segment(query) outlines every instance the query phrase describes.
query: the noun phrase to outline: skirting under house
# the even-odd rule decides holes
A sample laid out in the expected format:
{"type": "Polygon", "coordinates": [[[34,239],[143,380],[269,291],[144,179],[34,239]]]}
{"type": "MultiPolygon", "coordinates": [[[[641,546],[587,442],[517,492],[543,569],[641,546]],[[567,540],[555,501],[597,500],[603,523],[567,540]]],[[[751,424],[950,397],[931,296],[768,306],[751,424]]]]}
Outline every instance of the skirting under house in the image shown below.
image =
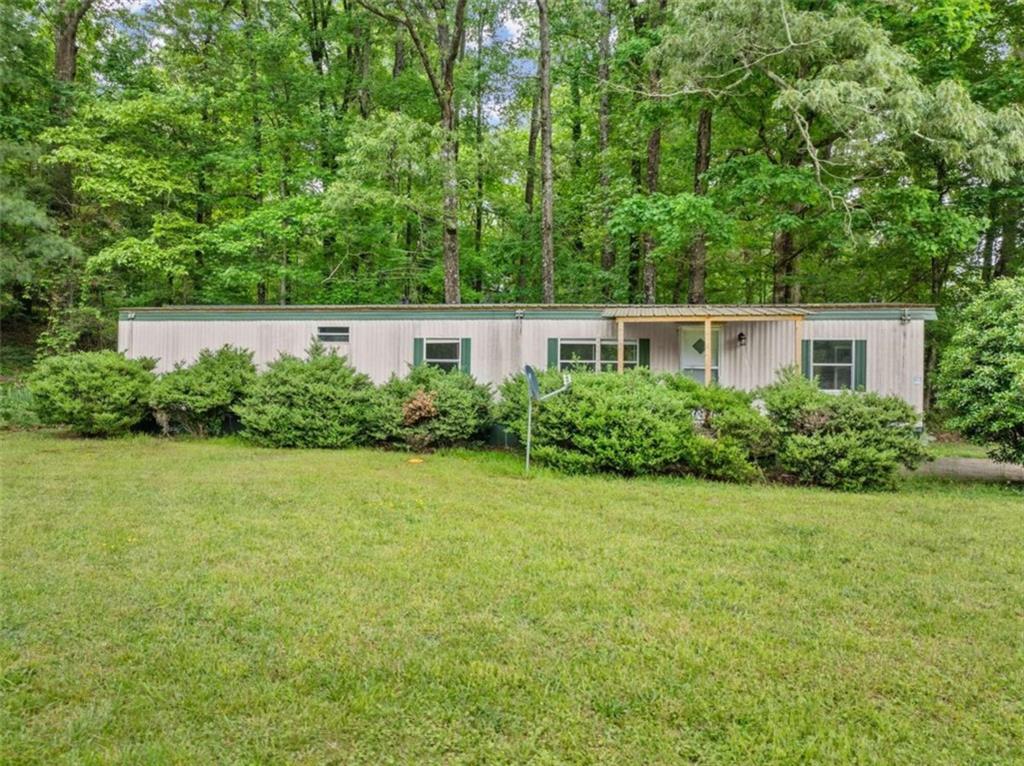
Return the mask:
{"type": "Polygon", "coordinates": [[[378,383],[419,363],[464,370],[481,381],[495,384],[529,364],[539,368],[583,368],[610,373],[643,365],[657,372],[681,372],[699,381],[748,390],[774,382],[779,369],[796,365],[828,391],[849,388],[899,396],[920,411],[923,405],[924,322],[936,318],[933,307],[894,304],[762,305],[492,305],[310,306],[198,306],[121,309],[117,347],[129,357],[155,357],[158,373],[195,360],[202,349],[215,349],[227,344],[252,350],[256,364],[264,366],[282,354],[301,356],[315,339],[348,358],[352,365],[378,383]]]}

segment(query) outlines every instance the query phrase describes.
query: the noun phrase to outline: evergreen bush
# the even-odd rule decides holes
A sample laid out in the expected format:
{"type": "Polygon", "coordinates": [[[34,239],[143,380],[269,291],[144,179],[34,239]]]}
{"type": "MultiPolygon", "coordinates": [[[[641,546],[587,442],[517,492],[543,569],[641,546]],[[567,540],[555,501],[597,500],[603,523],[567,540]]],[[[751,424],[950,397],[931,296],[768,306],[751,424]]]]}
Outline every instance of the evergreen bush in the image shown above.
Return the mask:
{"type": "Polygon", "coordinates": [[[918,431],[918,416],[913,407],[897,397],[847,391],[834,394],[824,392],[791,369],[781,374],[779,382],[760,391],[767,411],[783,438],[775,471],[779,477],[802,484],[847,490],[884,490],[894,488],[901,468],[915,469],[925,459],[926,453],[918,431]]]}
{"type": "Polygon", "coordinates": [[[68,426],[80,435],[106,437],[125,433],[141,421],[148,410],[148,397],[153,381],[154,361],[146,359],[129,359],[113,351],[95,351],[43,358],[27,380],[36,412],[43,423],[68,426]]]}
{"type": "Polygon", "coordinates": [[[492,393],[489,386],[478,384],[469,374],[455,370],[446,372],[426,365],[420,365],[411,369],[405,378],[394,376],[380,388],[379,395],[386,431],[384,441],[389,444],[402,446],[415,450],[422,450],[478,443],[485,438],[493,422],[492,413],[493,406],[492,393]]]}
{"type": "Polygon", "coordinates": [[[255,382],[256,374],[251,351],[226,345],[217,351],[202,350],[196,362],[189,366],[179,365],[172,371],[157,378],[150,393],[150,403],[157,421],[165,433],[184,432],[198,436],[219,435],[225,432],[235,416],[233,409],[244,397],[255,382]]]}
{"type": "MultiPolygon", "coordinates": [[[[701,406],[696,384],[672,381],[640,369],[619,374],[574,372],[571,390],[534,407],[533,453],[537,460],[570,473],[605,471],[628,476],[663,473],[688,474],[728,480],[748,480],[757,476],[757,469],[747,460],[745,451],[739,443],[719,441],[714,433],[698,435],[693,412],[701,406]]],[[[522,442],[526,438],[526,395],[524,376],[516,375],[502,383],[498,420],[518,435],[522,442]]],[[[561,385],[561,375],[555,371],[540,374],[542,390],[550,390],[561,385]]]]}
{"type": "Polygon", "coordinates": [[[313,344],[306,360],[283,354],[257,377],[248,394],[234,409],[240,418],[244,434],[256,443],[265,446],[334,448],[373,443],[379,440],[382,433],[382,406],[369,377],[355,371],[345,358],[326,351],[321,344],[313,344]]]}

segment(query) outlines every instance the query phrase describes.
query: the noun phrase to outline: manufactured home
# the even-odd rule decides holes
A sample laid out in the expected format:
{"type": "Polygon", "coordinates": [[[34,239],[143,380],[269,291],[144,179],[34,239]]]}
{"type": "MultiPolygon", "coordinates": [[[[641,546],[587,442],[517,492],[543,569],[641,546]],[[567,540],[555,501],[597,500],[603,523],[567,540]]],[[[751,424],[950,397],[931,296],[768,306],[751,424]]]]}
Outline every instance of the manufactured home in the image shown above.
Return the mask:
{"type": "Polygon", "coordinates": [[[158,373],[195,360],[202,349],[215,349],[227,344],[250,349],[261,368],[282,354],[301,356],[315,339],[345,356],[354,367],[379,383],[420,363],[467,371],[480,381],[496,384],[529,364],[539,368],[582,368],[609,373],[644,365],[656,372],[681,372],[699,381],[748,390],[772,383],[779,369],[795,365],[830,391],[850,388],[899,396],[921,411],[923,404],[924,322],[936,318],[933,307],[889,304],[764,305],[491,305],[303,306],[196,306],[122,309],[119,318],[118,348],[129,357],[155,357],[158,373]]]}

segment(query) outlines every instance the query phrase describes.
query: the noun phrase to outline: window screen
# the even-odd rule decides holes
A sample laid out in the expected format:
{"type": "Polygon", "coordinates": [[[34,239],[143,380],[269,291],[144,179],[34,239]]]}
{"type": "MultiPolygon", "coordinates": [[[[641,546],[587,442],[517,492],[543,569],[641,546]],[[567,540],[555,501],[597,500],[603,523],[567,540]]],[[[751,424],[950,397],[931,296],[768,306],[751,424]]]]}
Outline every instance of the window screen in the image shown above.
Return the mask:
{"type": "Polygon", "coordinates": [[[317,338],[320,342],[327,343],[345,343],[349,342],[349,327],[335,326],[319,326],[317,332],[317,338]]]}
{"type": "MultiPolygon", "coordinates": [[[[560,370],[582,369],[592,371],[617,372],[617,341],[605,339],[560,339],[558,365],[560,370]]],[[[624,343],[624,360],[626,369],[635,368],[638,362],[638,342],[634,340],[624,343]]]]}
{"type": "Polygon", "coordinates": [[[818,379],[822,389],[829,390],[852,389],[854,374],[854,342],[850,340],[835,340],[819,341],[815,340],[812,345],[812,375],[818,379]]]}
{"type": "Polygon", "coordinates": [[[424,363],[448,371],[460,368],[461,356],[461,344],[459,339],[426,339],[424,343],[424,363]]]}

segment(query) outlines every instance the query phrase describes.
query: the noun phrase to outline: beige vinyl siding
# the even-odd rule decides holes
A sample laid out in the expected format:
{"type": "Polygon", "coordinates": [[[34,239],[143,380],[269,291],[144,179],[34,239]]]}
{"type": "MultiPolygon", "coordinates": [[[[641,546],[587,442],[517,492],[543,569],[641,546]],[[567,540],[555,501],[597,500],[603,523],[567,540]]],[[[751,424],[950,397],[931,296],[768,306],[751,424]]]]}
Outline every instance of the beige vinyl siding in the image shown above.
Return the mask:
{"type": "MultiPolygon", "coordinates": [[[[867,344],[867,390],[882,394],[899,396],[920,411],[923,407],[924,321],[916,320],[906,323],[895,320],[808,320],[803,322],[802,338],[806,340],[865,340],[867,344]]],[[[774,382],[779,369],[796,364],[794,321],[723,324],[722,348],[720,358],[720,374],[723,385],[750,390],[774,382]],[[741,331],[747,335],[747,345],[739,346],[737,336],[741,331]]]]}
{"type": "MultiPolygon", "coordinates": [[[[318,323],[314,321],[177,321],[173,320],[149,321],[128,321],[121,321],[121,326],[130,325],[118,335],[122,350],[130,357],[152,357],[157,359],[157,372],[167,372],[177,363],[192,363],[203,348],[216,349],[227,344],[249,349],[254,352],[254,360],[261,368],[284,352],[302,356],[312,342],[318,323]]],[[[337,344],[340,353],[347,353],[346,344],[337,344]]]]}
{"type": "MultiPolygon", "coordinates": [[[[528,320],[500,319],[439,320],[420,319],[414,320],[352,320],[340,323],[350,327],[350,343],[329,344],[348,357],[355,367],[380,383],[394,373],[403,374],[413,362],[413,338],[470,338],[472,342],[471,372],[480,381],[498,383],[529,363],[540,369],[547,367],[547,338],[616,338],[615,322],[607,320],[528,320]]],[[[166,372],[179,362],[192,363],[204,347],[214,349],[226,344],[252,349],[257,366],[264,367],[283,352],[302,357],[312,341],[321,322],[302,320],[235,321],[139,321],[123,320],[119,326],[119,348],[131,357],[150,356],[158,359],[157,372],[166,372]]],[[[657,371],[675,370],[678,365],[677,333],[673,325],[626,325],[627,339],[649,338],[651,342],[651,365],[657,371]]]]}
{"type": "MultiPolygon", "coordinates": [[[[574,339],[617,339],[616,322],[608,320],[529,320],[523,322],[522,361],[515,369],[521,369],[526,363],[543,370],[547,367],[547,340],[551,338],[574,339]]],[[[677,334],[672,324],[626,324],[624,337],[628,340],[650,338],[651,369],[655,371],[675,370],[678,366],[677,334]]]]}
{"type": "MultiPolygon", "coordinates": [[[[376,382],[386,381],[394,372],[403,376],[413,361],[413,338],[471,338],[471,372],[479,381],[497,384],[527,364],[546,369],[548,338],[616,338],[616,322],[604,319],[474,319],[226,320],[121,320],[118,335],[119,348],[132,357],[148,356],[158,359],[157,372],[166,372],[178,362],[193,363],[202,348],[215,349],[228,344],[250,349],[261,369],[283,353],[303,356],[321,324],[349,326],[350,343],[330,344],[376,382]]],[[[920,410],[923,404],[924,321],[918,320],[903,324],[897,320],[807,320],[802,323],[804,339],[862,339],[867,341],[867,389],[900,396],[920,410]]],[[[794,321],[721,322],[720,379],[723,385],[749,390],[773,382],[779,369],[796,363],[794,321]],[[738,333],[746,333],[747,345],[738,346],[738,333]]],[[[651,367],[656,373],[679,370],[679,324],[670,322],[626,323],[626,339],[650,338],[651,367]]]]}
{"type": "Polygon", "coordinates": [[[809,340],[832,340],[859,339],[867,341],[867,390],[881,394],[898,396],[911,404],[919,411],[923,411],[924,322],[918,319],[904,324],[896,320],[881,321],[819,320],[805,323],[805,338],[809,340]]]}
{"type": "MultiPolygon", "coordinates": [[[[723,385],[746,390],[752,390],[774,382],[778,370],[797,364],[796,339],[796,321],[760,321],[756,322],[723,322],[720,355],[720,379],[723,385]],[[737,339],[740,332],[746,334],[746,345],[740,346],[737,339]]],[[[805,338],[811,322],[803,321],[805,338]]]]}

